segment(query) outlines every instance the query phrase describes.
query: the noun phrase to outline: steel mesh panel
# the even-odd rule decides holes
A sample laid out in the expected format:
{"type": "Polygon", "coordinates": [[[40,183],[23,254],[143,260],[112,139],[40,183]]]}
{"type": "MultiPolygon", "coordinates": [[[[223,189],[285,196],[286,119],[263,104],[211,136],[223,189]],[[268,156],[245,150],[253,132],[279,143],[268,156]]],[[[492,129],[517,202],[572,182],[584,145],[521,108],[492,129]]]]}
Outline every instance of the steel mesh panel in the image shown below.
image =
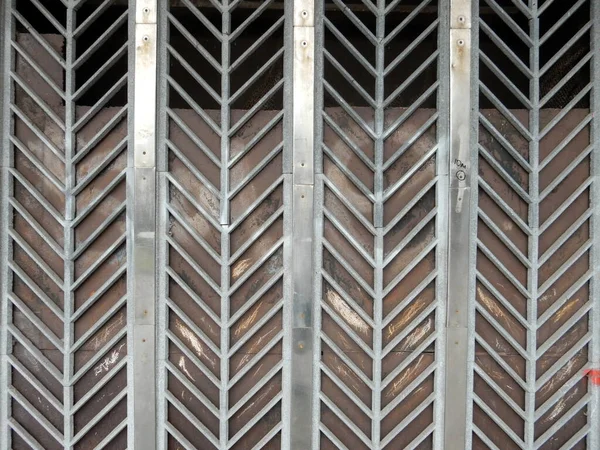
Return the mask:
{"type": "Polygon", "coordinates": [[[316,346],[317,362],[316,411],[320,448],[428,448],[433,445],[440,390],[444,308],[442,225],[445,219],[438,196],[445,193],[445,146],[440,145],[447,115],[437,110],[440,95],[438,35],[442,27],[437,2],[365,1],[354,5],[338,1],[325,2],[322,29],[322,126],[317,143],[321,173],[315,183],[318,220],[317,273],[315,328],[319,329],[316,346]]]}
{"type": "Polygon", "coordinates": [[[591,154],[595,143],[592,130],[595,120],[590,109],[592,90],[592,1],[500,2],[496,0],[479,1],[481,8],[489,7],[489,13],[478,18],[478,49],[475,54],[479,67],[478,86],[479,110],[476,116],[478,159],[477,245],[473,381],[473,448],[593,448],[587,436],[593,429],[590,421],[593,386],[584,374],[591,358],[593,301],[591,284],[594,268],[591,262],[592,238],[592,190],[594,186],[591,154]]]}
{"type": "Polygon", "coordinates": [[[159,146],[161,200],[159,234],[162,241],[160,302],[161,306],[159,329],[164,338],[161,346],[162,398],[159,420],[163,443],[169,448],[281,448],[284,296],[284,185],[287,179],[283,172],[284,6],[271,0],[263,3],[215,1],[200,8],[185,1],[172,4],[163,15],[163,31],[169,35],[161,57],[165,59],[165,139],[159,146]]]}
{"type": "Polygon", "coordinates": [[[7,397],[8,428],[0,432],[2,441],[11,448],[126,448],[127,329],[126,228],[127,107],[127,8],[111,8],[109,2],[48,2],[19,0],[6,5],[6,85],[7,89],[4,158],[3,218],[7,236],[4,244],[3,327],[7,356],[4,361],[7,378],[1,388],[7,397]]]}

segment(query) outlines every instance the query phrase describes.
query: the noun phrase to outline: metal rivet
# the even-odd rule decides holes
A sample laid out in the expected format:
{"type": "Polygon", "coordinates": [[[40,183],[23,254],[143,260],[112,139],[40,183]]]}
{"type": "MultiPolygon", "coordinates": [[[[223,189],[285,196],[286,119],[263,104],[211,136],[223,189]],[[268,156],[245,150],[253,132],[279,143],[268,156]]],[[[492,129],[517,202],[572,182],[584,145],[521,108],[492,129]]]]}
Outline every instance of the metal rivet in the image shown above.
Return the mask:
{"type": "Polygon", "coordinates": [[[307,18],[308,16],[308,11],[304,10],[301,13],[301,15],[303,18],[307,18]]]}
{"type": "Polygon", "coordinates": [[[458,16],[458,22],[463,23],[467,20],[466,19],[465,17],[461,15],[462,16],[458,16]]]}
{"type": "Polygon", "coordinates": [[[306,165],[303,163],[301,163],[301,167],[304,167],[306,165]]]}
{"type": "Polygon", "coordinates": [[[301,46],[303,47],[307,47],[308,43],[306,40],[302,40],[304,41],[301,41],[301,46]]]}
{"type": "Polygon", "coordinates": [[[464,46],[465,42],[463,39],[461,39],[457,41],[458,46],[464,46]]]}
{"type": "Polygon", "coordinates": [[[146,151],[145,152],[144,150],[143,155],[146,155],[146,151]]]}
{"type": "Polygon", "coordinates": [[[146,342],[146,339],[144,338],[143,337],[142,342],[146,342]]]}
{"type": "Polygon", "coordinates": [[[301,198],[303,199],[306,197],[303,195],[301,195],[301,198]]]}
{"type": "Polygon", "coordinates": [[[147,8],[143,8],[144,15],[145,14],[149,14],[150,10],[150,9],[146,7],[147,8]]]}
{"type": "Polygon", "coordinates": [[[144,42],[148,42],[150,38],[148,38],[150,37],[146,35],[145,36],[144,35],[142,39],[144,42]]]}
{"type": "Polygon", "coordinates": [[[302,342],[301,342],[298,344],[298,348],[301,349],[305,348],[304,347],[304,343],[302,342]]]}
{"type": "Polygon", "coordinates": [[[466,176],[465,172],[461,170],[458,170],[456,174],[457,179],[461,181],[465,180],[466,176]]]}

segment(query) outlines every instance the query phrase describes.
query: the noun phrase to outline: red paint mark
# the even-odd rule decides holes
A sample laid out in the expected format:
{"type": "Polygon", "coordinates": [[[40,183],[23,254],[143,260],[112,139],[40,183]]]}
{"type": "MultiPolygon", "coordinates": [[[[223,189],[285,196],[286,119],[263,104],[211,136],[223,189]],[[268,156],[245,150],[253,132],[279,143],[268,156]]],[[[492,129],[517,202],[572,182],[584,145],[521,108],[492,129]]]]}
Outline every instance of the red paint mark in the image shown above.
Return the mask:
{"type": "Polygon", "coordinates": [[[595,386],[600,386],[600,369],[587,369],[582,373],[590,379],[592,384],[595,386]]]}

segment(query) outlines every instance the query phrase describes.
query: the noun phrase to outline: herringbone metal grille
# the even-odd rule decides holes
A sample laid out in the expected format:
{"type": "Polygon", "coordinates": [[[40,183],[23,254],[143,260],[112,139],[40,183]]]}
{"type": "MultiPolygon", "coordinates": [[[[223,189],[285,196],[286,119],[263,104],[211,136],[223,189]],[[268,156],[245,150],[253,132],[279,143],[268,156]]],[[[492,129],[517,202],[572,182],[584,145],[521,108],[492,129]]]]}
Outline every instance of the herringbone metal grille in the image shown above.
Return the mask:
{"type": "Polygon", "coordinates": [[[283,173],[284,3],[267,1],[252,9],[254,2],[227,1],[198,6],[185,1],[175,2],[163,15],[163,31],[168,34],[163,51],[166,102],[164,106],[165,138],[159,147],[161,200],[159,233],[162,239],[160,303],[162,308],[159,329],[164,338],[160,350],[162,384],[159,388],[164,443],[169,448],[215,448],[224,449],[277,448],[281,447],[284,290],[284,193],[287,181],[283,173]]]}
{"type": "Polygon", "coordinates": [[[441,402],[441,374],[444,308],[444,236],[441,232],[445,218],[438,195],[445,193],[446,146],[440,144],[448,114],[438,111],[440,52],[437,42],[442,24],[437,10],[449,6],[442,2],[368,1],[353,3],[336,0],[324,3],[322,62],[323,69],[320,150],[320,175],[316,183],[319,245],[317,252],[318,287],[315,296],[317,304],[315,327],[320,328],[317,345],[316,430],[321,448],[430,448],[433,444],[441,402]]]}
{"type": "Polygon", "coordinates": [[[491,12],[478,18],[479,110],[477,117],[478,178],[477,241],[473,407],[473,448],[514,449],[595,448],[589,435],[593,431],[593,389],[598,389],[584,375],[592,360],[592,319],[597,303],[593,305],[591,280],[594,272],[591,256],[594,177],[592,158],[595,119],[590,109],[593,92],[593,18],[591,1],[501,2],[497,0],[482,0],[479,6],[491,12]]]}
{"type": "Polygon", "coordinates": [[[126,318],[127,282],[126,219],[127,115],[127,7],[107,8],[110,2],[20,0],[7,3],[6,55],[7,125],[4,146],[3,218],[5,222],[2,326],[7,357],[3,360],[7,376],[3,383],[3,413],[8,414],[8,429],[0,431],[0,439],[11,448],[78,449],[126,447],[128,356],[126,318]]]}

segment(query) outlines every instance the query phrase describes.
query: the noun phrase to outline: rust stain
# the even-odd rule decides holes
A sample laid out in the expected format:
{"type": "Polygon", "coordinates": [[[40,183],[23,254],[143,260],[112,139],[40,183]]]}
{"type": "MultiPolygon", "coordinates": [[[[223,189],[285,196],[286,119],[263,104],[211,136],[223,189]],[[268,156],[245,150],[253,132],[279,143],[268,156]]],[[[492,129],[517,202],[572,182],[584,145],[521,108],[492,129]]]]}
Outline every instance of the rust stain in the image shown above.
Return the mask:
{"type": "Polygon", "coordinates": [[[333,307],[348,324],[358,331],[367,336],[369,331],[369,326],[337,293],[331,290],[328,290],[326,296],[333,307]]]}

